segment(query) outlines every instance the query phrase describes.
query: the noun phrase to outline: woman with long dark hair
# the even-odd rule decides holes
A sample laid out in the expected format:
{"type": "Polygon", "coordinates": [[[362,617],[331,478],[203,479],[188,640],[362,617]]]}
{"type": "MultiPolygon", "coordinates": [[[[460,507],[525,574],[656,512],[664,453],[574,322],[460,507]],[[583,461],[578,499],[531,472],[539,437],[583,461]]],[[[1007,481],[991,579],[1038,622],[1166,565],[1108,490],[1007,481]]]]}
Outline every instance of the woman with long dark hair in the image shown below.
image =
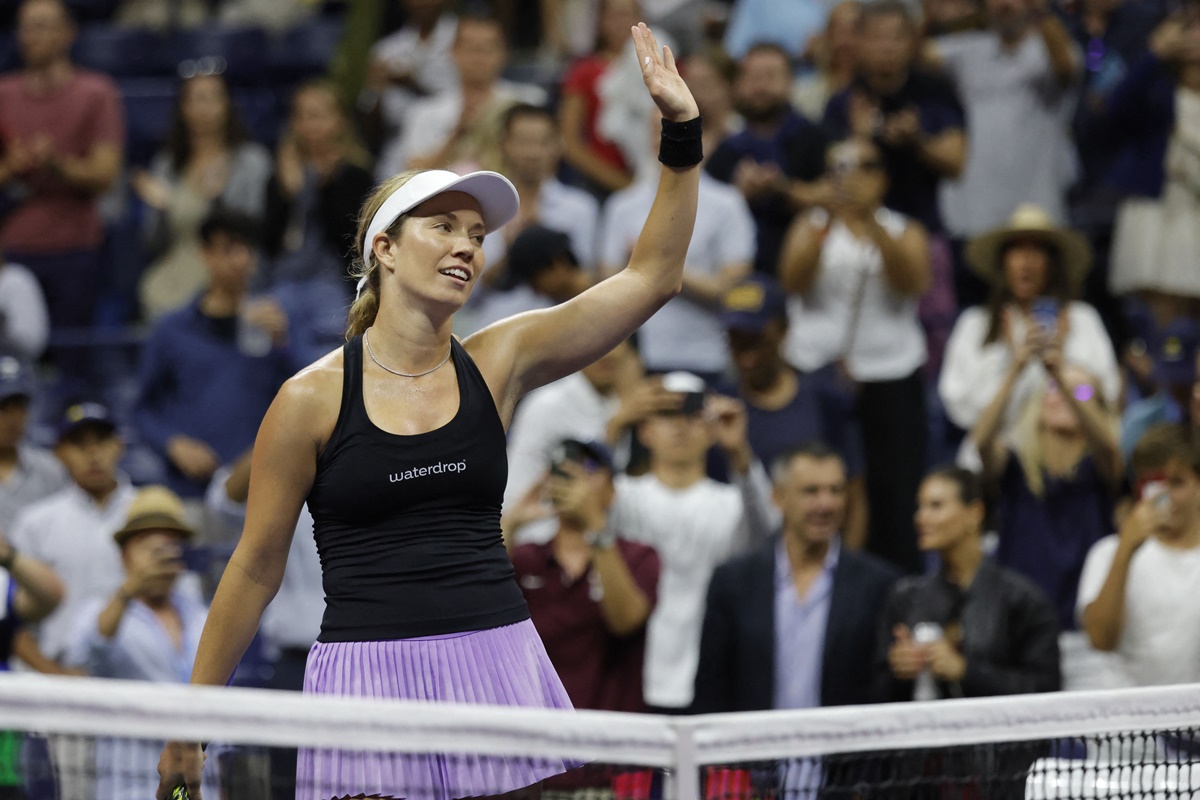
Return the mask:
{"type": "Polygon", "coordinates": [[[134,173],[132,187],[147,208],[144,227],[146,247],[153,260],[141,280],[139,292],[143,313],[153,319],[192,300],[205,284],[208,276],[200,255],[199,232],[200,224],[216,204],[260,219],[264,209],[266,184],[271,172],[271,158],[265,147],[250,140],[233,107],[228,85],[220,73],[204,72],[182,79],[168,140],[147,171],[134,173]]]}

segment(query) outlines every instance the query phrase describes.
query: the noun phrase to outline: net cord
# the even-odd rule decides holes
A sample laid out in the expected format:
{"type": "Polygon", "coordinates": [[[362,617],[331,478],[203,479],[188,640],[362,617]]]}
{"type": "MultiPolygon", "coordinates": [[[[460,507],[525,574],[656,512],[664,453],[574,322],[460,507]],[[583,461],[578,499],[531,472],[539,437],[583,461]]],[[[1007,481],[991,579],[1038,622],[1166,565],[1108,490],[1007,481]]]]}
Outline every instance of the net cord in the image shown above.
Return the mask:
{"type": "Polygon", "coordinates": [[[669,717],[589,711],[574,712],[473,705],[373,701],[359,698],[319,697],[258,689],[203,687],[20,674],[0,675],[0,728],[92,736],[221,741],[264,746],[329,747],[417,753],[466,752],[494,755],[536,754],[607,763],[671,769],[687,781],[698,766],[845,753],[1161,731],[1200,726],[1200,686],[1181,686],[787,711],[669,717]]]}

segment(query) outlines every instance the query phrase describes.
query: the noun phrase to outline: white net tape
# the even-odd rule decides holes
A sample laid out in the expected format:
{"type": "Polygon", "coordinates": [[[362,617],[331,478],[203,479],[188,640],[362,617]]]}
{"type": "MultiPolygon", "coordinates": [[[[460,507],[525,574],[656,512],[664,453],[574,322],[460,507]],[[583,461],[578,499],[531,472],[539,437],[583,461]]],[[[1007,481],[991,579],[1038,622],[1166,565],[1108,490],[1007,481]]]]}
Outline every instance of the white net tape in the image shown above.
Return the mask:
{"type": "MultiPolygon", "coordinates": [[[[774,775],[793,770],[778,765],[820,764],[803,789],[776,791],[778,798],[821,797],[813,781],[829,781],[838,758],[856,768],[885,762],[887,754],[920,752],[921,780],[929,782],[930,753],[962,772],[965,757],[945,754],[975,747],[969,766],[977,774],[982,756],[1002,765],[1004,743],[1014,743],[1025,798],[1200,798],[1200,762],[1194,754],[1200,720],[1200,686],[1189,686],[824,709],[799,712],[765,712],[676,718],[580,711],[573,713],[468,705],[430,704],[310,696],[262,690],[197,687],[14,674],[0,676],[0,730],[100,738],[209,740],[246,746],[333,748],[404,753],[469,753],[487,755],[533,755],[659,771],[671,777],[664,797],[759,797],[739,791],[715,792],[713,775],[766,764],[774,775]],[[1044,743],[1082,742],[1069,759],[1044,743]]],[[[912,754],[896,757],[878,786],[909,785],[896,777],[914,764],[912,754]]],[[[860,791],[862,797],[924,797],[916,790],[906,794],[860,791]]],[[[1008,796],[983,790],[979,797],[1008,796]]]]}

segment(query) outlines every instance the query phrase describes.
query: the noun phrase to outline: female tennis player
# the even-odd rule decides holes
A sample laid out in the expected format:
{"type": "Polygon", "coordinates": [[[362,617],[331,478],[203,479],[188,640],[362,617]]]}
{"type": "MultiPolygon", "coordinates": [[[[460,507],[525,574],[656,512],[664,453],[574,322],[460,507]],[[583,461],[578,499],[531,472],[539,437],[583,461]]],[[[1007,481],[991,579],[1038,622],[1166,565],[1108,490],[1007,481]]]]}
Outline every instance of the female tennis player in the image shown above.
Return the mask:
{"type": "MultiPolygon", "coordinates": [[[[587,365],[622,342],[678,291],[696,211],[701,129],[696,105],[673,60],[644,24],[631,30],[646,86],[664,118],[658,196],[625,269],[565,304],[504,320],[459,342],[451,335],[453,315],[465,303],[484,266],[482,239],[515,216],[519,200],[510,182],[494,173],[415,172],[393,177],[367,201],[359,223],[363,291],[351,310],[347,344],[287,381],[265,416],[254,450],[245,530],[215,595],[193,669],[193,684],[222,685],[228,681],[280,583],[296,518],[306,500],[314,518],[327,602],[321,633],[308,658],[304,691],[316,694],[565,708],[571,704],[541,645],[506,556],[499,525],[507,473],[504,431],[520,396],[587,365]]],[[[571,766],[557,760],[322,751],[300,751],[297,798],[453,798],[495,796],[521,790],[571,766]]],[[[199,800],[203,754],[199,744],[172,742],[162,751],[158,799],[166,800],[180,784],[199,800]]]]}

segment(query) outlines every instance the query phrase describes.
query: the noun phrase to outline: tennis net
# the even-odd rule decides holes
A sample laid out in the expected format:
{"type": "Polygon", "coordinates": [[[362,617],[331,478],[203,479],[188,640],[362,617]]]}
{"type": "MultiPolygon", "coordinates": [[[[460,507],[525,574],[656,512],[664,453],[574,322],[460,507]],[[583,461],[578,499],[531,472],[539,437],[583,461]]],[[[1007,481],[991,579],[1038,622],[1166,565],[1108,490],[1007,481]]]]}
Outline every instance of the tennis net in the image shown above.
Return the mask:
{"type": "Polygon", "coordinates": [[[261,690],[208,688],[6,674],[0,682],[0,765],[0,798],[83,800],[146,800],[154,795],[159,750],[165,738],[208,742],[203,796],[206,800],[256,798],[327,798],[349,794],[425,798],[473,797],[502,794],[528,781],[529,776],[579,766],[542,784],[545,800],[814,800],[822,799],[987,800],[997,798],[1150,800],[1200,797],[1200,687],[1177,687],[828,709],[672,718],[590,712],[569,713],[466,705],[439,705],[312,697],[261,690]]]}

